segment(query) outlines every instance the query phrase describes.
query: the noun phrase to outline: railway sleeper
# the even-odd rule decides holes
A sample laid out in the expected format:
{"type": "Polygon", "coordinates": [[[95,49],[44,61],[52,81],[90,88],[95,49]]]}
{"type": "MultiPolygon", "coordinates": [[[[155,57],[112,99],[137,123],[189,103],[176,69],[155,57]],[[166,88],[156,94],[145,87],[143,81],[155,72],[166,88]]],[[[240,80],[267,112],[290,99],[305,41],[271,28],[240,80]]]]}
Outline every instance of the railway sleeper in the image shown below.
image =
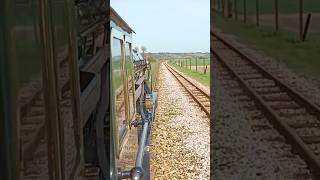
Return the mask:
{"type": "Polygon", "coordinates": [[[260,73],[254,69],[246,62],[245,62],[240,58],[234,58],[236,59],[231,60],[233,61],[227,60],[230,65],[234,70],[235,68],[235,72],[239,73],[244,72],[244,73],[249,72],[249,70],[253,72],[257,72],[255,73],[258,74],[260,73]]]}
{"type": "Polygon", "coordinates": [[[266,88],[276,88],[276,86],[272,84],[261,84],[253,83],[249,83],[249,85],[250,87],[259,89],[266,88]]]}
{"type": "Polygon", "coordinates": [[[273,137],[265,138],[266,141],[273,142],[277,142],[284,143],[285,142],[285,138],[282,136],[277,136],[273,137]]]}
{"type": "Polygon", "coordinates": [[[250,80],[246,81],[249,83],[247,84],[253,85],[257,84],[257,85],[261,84],[266,85],[271,85],[276,86],[276,83],[272,80],[268,79],[264,79],[258,80],[252,79],[254,80],[250,80]]]}
{"type": "Polygon", "coordinates": [[[47,177],[47,172],[48,170],[47,165],[48,161],[47,156],[47,150],[45,141],[41,142],[38,146],[36,146],[34,150],[34,156],[35,154],[36,158],[29,159],[25,161],[24,162],[23,172],[24,178],[36,178],[47,177]]]}
{"type": "Polygon", "coordinates": [[[193,93],[193,95],[198,101],[203,102],[208,102],[209,103],[210,102],[210,98],[209,98],[204,95],[194,95],[193,93]]]}
{"type": "Polygon", "coordinates": [[[202,102],[202,104],[206,109],[210,111],[210,102],[206,101],[207,102],[202,102]]]}
{"type": "Polygon", "coordinates": [[[271,101],[288,101],[292,100],[291,96],[290,98],[288,94],[284,92],[275,93],[269,92],[271,93],[266,93],[261,95],[262,97],[266,102],[271,101]]]}
{"type": "Polygon", "coordinates": [[[229,74],[229,73],[222,71],[222,68],[216,68],[217,69],[216,72],[218,72],[217,75],[218,73],[220,77],[231,77],[229,74]]]}
{"type": "Polygon", "coordinates": [[[272,87],[270,88],[254,88],[255,91],[260,94],[269,93],[278,93],[282,92],[280,88],[278,87],[272,87]]]}
{"type": "Polygon", "coordinates": [[[38,100],[38,99],[34,101],[33,106],[40,107],[44,107],[44,101],[42,100],[38,100]]]}
{"type": "Polygon", "coordinates": [[[300,115],[292,117],[287,119],[288,122],[303,123],[319,123],[318,119],[315,116],[308,114],[304,115],[300,115]]]}
{"type": "Polygon", "coordinates": [[[295,129],[296,133],[300,136],[320,136],[320,128],[318,127],[311,127],[307,128],[297,128],[295,129]]]}
{"type": "Polygon", "coordinates": [[[245,76],[241,78],[246,81],[251,80],[260,80],[264,79],[264,77],[260,75],[255,76],[251,76],[247,75],[249,76],[243,75],[245,76]]]}
{"type": "Polygon", "coordinates": [[[209,100],[206,96],[201,93],[195,92],[191,92],[194,94],[192,95],[198,98],[196,99],[202,100],[209,101],[209,100]]]}
{"type": "Polygon", "coordinates": [[[241,76],[251,76],[259,74],[260,73],[256,70],[251,68],[241,67],[237,66],[234,70],[241,76]]]}
{"type": "Polygon", "coordinates": [[[247,94],[241,89],[231,89],[227,92],[231,94],[229,95],[236,96],[242,96],[247,94]]]}
{"type": "MultiPolygon", "coordinates": [[[[251,69],[255,70],[248,62],[244,61],[243,60],[241,57],[237,57],[239,58],[235,58],[231,60],[225,60],[229,62],[233,69],[236,68],[240,69],[244,69],[253,68],[251,69]]],[[[241,70],[235,72],[239,72],[240,71],[241,73],[241,70]]],[[[259,73],[258,71],[257,73],[259,73]]]]}
{"type": "Polygon", "coordinates": [[[240,107],[244,108],[248,108],[251,109],[251,108],[256,106],[255,102],[253,101],[247,101],[249,102],[242,103],[241,102],[240,107]]]}
{"type": "Polygon", "coordinates": [[[270,125],[266,124],[255,124],[257,125],[252,125],[251,128],[253,131],[261,131],[273,129],[270,125]]]}
{"type": "Polygon", "coordinates": [[[297,172],[293,174],[293,177],[297,179],[311,179],[314,177],[309,173],[311,172],[297,172]]]}
{"type": "Polygon", "coordinates": [[[310,147],[315,154],[315,155],[320,156],[320,144],[309,144],[310,147]]]}
{"type": "Polygon", "coordinates": [[[223,80],[225,81],[220,84],[223,86],[227,86],[229,88],[240,88],[240,84],[235,81],[231,80],[223,80]]]}
{"type": "Polygon", "coordinates": [[[275,110],[288,109],[298,109],[302,108],[302,107],[293,101],[283,101],[271,102],[272,101],[268,102],[269,106],[273,109],[275,110]]]}
{"type": "Polygon", "coordinates": [[[27,113],[27,116],[32,116],[43,115],[45,112],[44,106],[40,107],[42,106],[32,106],[27,113]]]}
{"type": "Polygon", "coordinates": [[[258,73],[259,73],[256,69],[250,66],[241,64],[241,65],[234,67],[234,70],[237,71],[243,71],[247,73],[253,73],[251,72],[258,73]]]}
{"type": "Polygon", "coordinates": [[[265,117],[260,111],[259,113],[255,113],[251,115],[251,117],[253,120],[257,120],[261,121],[261,120],[265,119],[265,117]]]}
{"type": "Polygon", "coordinates": [[[228,47],[216,47],[216,50],[220,52],[220,53],[226,55],[224,56],[228,58],[226,59],[233,59],[231,60],[237,59],[241,59],[238,54],[232,51],[230,51],[228,47]]]}
{"type": "Polygon", "coordinates": [[[35,151],[34,151],[37,147],[41,141],[41,140],[44,136],[44,124],[42,125],[40,125],[38,129],[28,136],[23,137],[22,146],[22,150],[24,159],[28,160],[33,158],[34,156],[35,151]]]}
{"type": "Polygon", "coordinates": [[[223,86],[227,86],[227,88],[239,88],[240,87],[239,84],[233,83],[231,82],[230,84],[230,81],[222,84],[223,86]]]}
{"type": "Polygon", "coordinates": [[[307,144],[319,144],[320,142],[320,136],[300,136],[301,139],[307,144]]]}
{"type": "MultiPolygon", "coordinates": [[[[219,80],[228,81],[233,81],[233,78],[229,76],[218,76],[219,80]]],[[[224,85],[224,83],[221,84],[224,85]]]]}
{"type": "Polygon", "coordinates": [[[253,99],[249,96],[245,94],[244,95],[240,95],[236,97],[236,100],[241,102],[242,101],[253,101],[253,99]]]}
{"type": "Polygon", "coordinates": [[[309,122],[301,123],[300,124],[295,122],[296,123],[288,122],[288,125],[293,128],[295,129],[302,128],[309,128],[320,127],[320,124],[318,123],[307,123],[309,122]]]}
{"type": "Polygon", "coordinates": [[[283,109],[277,110],[277,113],[282,117],[290,118],[295,116],[304,115],[308,115],[308,114],[305,108],[300,108],[298,109],[283,109]]]}

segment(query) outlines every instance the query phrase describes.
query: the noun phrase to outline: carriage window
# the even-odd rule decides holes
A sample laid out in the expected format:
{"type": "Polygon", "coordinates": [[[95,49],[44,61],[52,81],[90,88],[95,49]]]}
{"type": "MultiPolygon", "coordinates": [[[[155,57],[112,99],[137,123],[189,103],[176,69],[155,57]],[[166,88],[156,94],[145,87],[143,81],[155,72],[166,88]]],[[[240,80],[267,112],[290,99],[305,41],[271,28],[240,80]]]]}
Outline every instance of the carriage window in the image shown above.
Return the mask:
{"type": "Polygon", "coordinates": [[[129,84],[127,84],[129,95],[129,119],[132,119],[135,111],[134,93],[134,87],[133,70],[133,65],[131,57],[131,45],[130,43],[126,43],[125,47],[126,55],[126,63],[127,83],[129,84]]]}
{"type": "Polygon", "coordinates": [[[113,92],[115,99],[114,98],[115,108],[115,117],[116,129],[119,135],[120,142],[122,138],[125,133],[126,126],[125,122],[125,96],[123,82],[124,79],[121,66],[122,66],[122,62],[121,61],[123,52],[122,51],[122,41],[118,39],[114,38],[113,37],[112,52],[112,74],[113,92]]]}

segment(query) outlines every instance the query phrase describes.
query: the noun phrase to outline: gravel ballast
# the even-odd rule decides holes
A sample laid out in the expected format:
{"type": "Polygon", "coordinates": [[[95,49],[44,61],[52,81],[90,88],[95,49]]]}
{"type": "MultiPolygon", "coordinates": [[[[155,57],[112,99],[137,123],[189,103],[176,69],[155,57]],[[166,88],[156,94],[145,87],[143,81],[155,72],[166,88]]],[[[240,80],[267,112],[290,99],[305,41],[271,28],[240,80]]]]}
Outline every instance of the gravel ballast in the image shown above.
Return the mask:
{"type": "Polygon", "coordinates": [[[175,78],[166,68],[163,64],[160,67],[159,86],[158,93],[158,106],[156,116],[153,125],[150,149],[151,167],[151,175],[152,179],[210,179],[209,175],[210,161],[210,139],[208,119],[205,114],[196,104],[175,78]]]}

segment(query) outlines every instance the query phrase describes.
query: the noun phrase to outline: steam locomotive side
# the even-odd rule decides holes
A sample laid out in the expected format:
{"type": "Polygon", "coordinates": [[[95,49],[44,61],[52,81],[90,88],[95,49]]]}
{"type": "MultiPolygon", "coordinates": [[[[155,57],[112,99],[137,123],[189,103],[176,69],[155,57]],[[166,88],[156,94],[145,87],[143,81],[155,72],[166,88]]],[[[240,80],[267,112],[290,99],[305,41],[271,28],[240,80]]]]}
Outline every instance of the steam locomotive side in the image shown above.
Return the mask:
{"type": "Polygon", "coordinates": [[[152,120],[154,115],[156,94],[148,87],[150,65],[143,59],[133,62],[132,39],[133,31],[119,15],[102,0],[89,1],[85,0],[72,2],[61,0],[35,1],[23,0],[15,1],[5,0],[1,3],[0,60],[1,75],[0,92],[0,107],[1,115],[0,138],[2,145],[0,149],[1,177],[5,179],[101,179],[148,178],[148,155],[147,148],[152,120]],[[133,162],[125,164],[127,157],[122,154],[129,144],[135,144],[133,162]],[[136,141],[130,141],[132,136],[136,141]]]}
{"type": "Polygon", "coordinates": [[[117,167],[117,169],[112,169],[111,173],[112,179],[125,179],[129,178],[134,179],[149,179],[149,163],[148,146],[150,139],[151,124],[154,117],[156,105],[157,94],[153,92],[149,85],[152,78],[150,73],[151,67],[148,61],[141,56],[138,52],[132,50],[132,30],[120,17],[113,9],[111,12],[111,56],[112,82],[113,88],[112,95],[114,103],[112,113],[112,123],[111,133],[114,137],[112,143],[112,153],[111,157],[115,157],[114,164],[112,167],[117,167]],[[130,146],[129,151],[125,156],[122,152],[125,146],[130,146]],[[128,154],[131,155],[131,161],[126,161],[128,154]],[[132,138],[132,133],[139,135],[132,138]],[[131,133],[131,138],[129,137],[131,133]]]}

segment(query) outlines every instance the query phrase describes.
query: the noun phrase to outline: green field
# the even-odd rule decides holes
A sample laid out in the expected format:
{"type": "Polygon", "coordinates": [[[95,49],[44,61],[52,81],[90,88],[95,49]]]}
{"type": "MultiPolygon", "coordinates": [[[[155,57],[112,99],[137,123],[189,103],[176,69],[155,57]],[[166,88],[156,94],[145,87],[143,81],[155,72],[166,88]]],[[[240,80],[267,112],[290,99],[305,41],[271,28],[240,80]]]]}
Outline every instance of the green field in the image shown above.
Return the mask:
{"type": "MultiPolygon", "coordinates": [[[[299,12],[299,1],[297,0],[278,0],[278,5],[279,13],[295,13],[299,12]]],[[[305,12],[320,12],[320,1],[318,0],[304,0],[303,8],[305,12]]],[[[273,13],[274,11],[274,0],[259,0],[259,9],[260,13],[273,13]]],[[[256,10],[256,0],[246,0],[247,8],[247,13],[250,14],[255,14],[256,10]]],[[[243,13],[243,1],[245,0],[236,0],[238,13],[243,13]]],[[[231,0],[232,6],[234,10],[234,8],[235,0],[231,0]]],[[[225,9],[227,9],[227,0],[225,0],[225,9]]],[[[220,0],[216,0],[217,3],[220,0]]]]}
{"type": "Polygon", "coordinates": [[[252,24],[244,24],[243,22],[232,19],[228,19],[227,21],[219,15],[213,16],[216,27],[223,30],[224,32],[232,34],[238,37],[239,41],[246,44],[250,47],[254,49],[261,50],[267,55],[272,57],[276,60],[285,63],[288,67],[297,72],[302,73],[310,77],[320,78],[320,53],[319,49],[320,45],[320,34],[316,33],[310,34],[307,41],[301,42],[298,40],[297,33],[282,30],[276,33],[272,27],[258,27],[252,24]]]}
{"type": "Polygon", "coordinates": [[[170,64],[176,68],[176,69],[180,71],[197,81],[206,86],[209,86],[210,84],[210,73],[207,73],[205,74],[201,72],[195,72],[189,69],[184,68],[177,65],[171,61],[170,64]]]}

